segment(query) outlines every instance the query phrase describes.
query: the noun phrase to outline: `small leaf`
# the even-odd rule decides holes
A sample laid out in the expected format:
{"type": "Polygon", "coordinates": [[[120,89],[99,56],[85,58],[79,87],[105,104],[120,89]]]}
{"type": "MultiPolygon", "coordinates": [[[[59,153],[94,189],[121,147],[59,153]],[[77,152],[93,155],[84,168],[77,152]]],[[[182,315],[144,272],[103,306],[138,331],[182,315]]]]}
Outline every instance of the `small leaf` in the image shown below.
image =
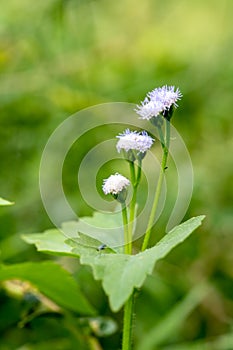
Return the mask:
{"type": "Polygon", "coordinates": [[[75,238],[65,240],[65,243],[69,244],[72,247],[79,247],[82,251],[85,250],[91,252],[89,253],[93,253],[93,248],[97,251],[104,250],[105,253],[113,253],[118,251],[117,249],[108,247],[100,241],[89,236],[85,235],[81,233],[78,233],[78,236],[75,238]]]}
{"type": "Polygon", "coordinates": [[[38,263],[33,262],[17,264],[8,266],[4,265],[0,265],[0,281],[15,279],[27,280],[37,287],[41,292],[61,306],[81,314],[92,315],[95,313],[94,309],[79,289],[79,288],[76,282],[70,274],[60,266],[50,261],[46,261],[38,263]]]}
{"type": "Polygon", "coordinates": [[[13,203],[15,202],[11,202],[0,197],[0,206],[7,206],[15,204],[13,203]]]}
{"type": "Polygon", "coordinates": [[[124,304],[132,293],[134,288],[140,288],[143,284],[148,274],[151,274],[157,261],[163,258],[176,246],[185,240],[201,223],[205,216],[200,216],[191,219],[174,228],[155,246],[143,252],[133,256],[122,254],[92,254],[81,247],[74,248],[74,253],[80,254],[80,261],[82,264],[91,265],[95,279],[102,280],[103,287],[109,298],[110,304],[113,311],[118,311],[124,304]]]}

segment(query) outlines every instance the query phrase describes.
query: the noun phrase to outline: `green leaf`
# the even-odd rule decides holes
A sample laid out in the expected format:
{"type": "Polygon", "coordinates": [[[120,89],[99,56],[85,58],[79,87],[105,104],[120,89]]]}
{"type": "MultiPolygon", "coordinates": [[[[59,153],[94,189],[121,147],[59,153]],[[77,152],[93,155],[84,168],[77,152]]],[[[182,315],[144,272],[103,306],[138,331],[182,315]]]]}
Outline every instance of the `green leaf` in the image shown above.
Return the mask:
{"type": "Polygon", "coordinates": [[[205,216],[200,216],[191,219],[174,228],[159,242],[153,247],[143,252],[133,256],[122,254],[109,254],[110,250],[106,249],[102,251],[96,251],[97,241],[85,235],[80,234],[76,234],[76,238],[66,241],[62,234],[58,234],[59,230],[48,231],[44,234],[30,235],[23,235],[27,242],[36,244],[39,250],[56,254],[79,256],[81,264],[90,265],[93,271],[94,279],[102,281],[103,288],[108,296],[112,310],[117,311],[122,307],[132,293],[134,288],[140,288],[143,284],[148,274],[151,274],[157,261],[163,258],[176,246],[185,240],[201,223],[205,216]]]}
{"type": "MultiPolygon", "coordinates": [[[[52,229],[44,232],[45,233],[24,234],[21,236],[24,241],[30,244],[34,244],[36,246],[37,250],[42,252],[47,253],[54,255],[68,256],[79,257],[80,254],[78,254],[73,251],[73,247],[77,247],[77,244],[85,253],[90,252],[92,256],[93,252],[98,252],[98,249],[103,243],[91,237],[84,235],[80,233],[76,238],[68,239],[62,234],[62,232],[56,229],[52,229]]],[[[116,251],[107,247],[105,249],[105,253],[107,252],[112,253],[116,251]]],[[[99,253],[96,254],[99,255],[99,253]]]]}
{"type": "MultiPolygon", "coordinates": [[[[88,255],[90,252],[91,254],[92,256],[93,254],[93,249],[98,252],[99,251],[104,250],[104,253],[116,253],[119,251],[119,247],[118,249],[108,247],[104,244],[98,240],[95,239],[89,236],[79,233],[77,237],[72,239],[68,239],[64,241],[72,247],[77,247],[77,245],[82,252],[86,251],[88,255]],[[101,248],[103,245],[103,249],[101,248]]],[[[81,255],[80,253],[77,255],[81,255]]]]}
{"type": "MultiPolygon", "coordinates": [[[[42,233],[25,234],[21,236],[23,240],[30,244],[35,244],[38,251],[41,251],[57,255],[66,255],[77,256],[77,254],[73,253],[72,247],[72,242],[76,242],[76,246],[80,245],[93,248],[96,250],[103,242],[108,246],[119,246],[123,244],[123,233],[121,221],[122,222],[121,213],[106,213],[104,214],[95,212],[93,217],[84,217],[78,221],[74,221],[64,222],[60,230],[56,229],[48,230],[42,233]],[[92,237],[81,233],[84,232],[91,230],[92,237]]],[[[113,247],[111,251],[116,251],[113,247]]],[[[109,248],[104,251],[111,250],[109,248]]]]}
{"type": "Polygon", "coordinates": [[[15,204],[13,203],[15,202],[11,202],[0,197],[0,206],[7,206],[15,204]]]}
{"type": "Polygon", "coordinates": [[[38,251],[42,251],[48,253],[58,255],[63,255],[78,256],[72,252],[72,247],[69,245],[65,244],[66,239],[63,234],[59,230],[55,229],[50,229],[52,230],[48,230],[43,233],[25,234],[21,236],[23,240],[30,244],[34,244],[36,247],[38,251]]]}
{"type": "Polygon", "coordinates": [[[132,293],[134,288],[140,288],[143,284],[148,274],[151,274],[157,261],[163,258],[176,246],[185,240],[201,223],[205,216],[200,216],[191,219],[174,228],[155,246],[143,252],[133,256],[122,254],[91,254],[90,249],[85,249],[81,246],[77,246],[73,251],[79,255],[81,264],[91,265],[95,279],[102,280],[103,287],[109,298],[110,304],[113,311],[118,311],[124,304],[132,293]]]}
{"type": "Polygon", "coordinates": [[[123,245],[124,241],[124,232],[122,222],[122,215],[120,210],[119,212],[107,213],[94,212],[93,217],[83,217],[77,221],[63,222],[61,229],[67,238],[79,238],[79,233],[82,233],[90,237],[90,235],[93,239],[103,243],[110,247],[119,246],[123,245]]]}
{"type": "Polygon", "coordinates": [[[27,280],[37,287],[41,292],[61,306],[81,314],[92,315],[95,313],[94,309],[79,289],[79,288],[76,282],[70,274],[60,266],[50,261],[40,262],[41,263],[30,262],[12,265],[0,265],[0,281],[15,279],[27,280]]]}

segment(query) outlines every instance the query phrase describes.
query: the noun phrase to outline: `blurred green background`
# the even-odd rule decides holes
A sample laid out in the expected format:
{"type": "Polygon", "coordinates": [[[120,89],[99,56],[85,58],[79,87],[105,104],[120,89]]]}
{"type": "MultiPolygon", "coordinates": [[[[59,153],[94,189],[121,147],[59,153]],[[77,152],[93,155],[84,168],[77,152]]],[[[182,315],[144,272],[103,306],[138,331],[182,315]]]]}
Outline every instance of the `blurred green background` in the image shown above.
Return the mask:
{"type": "MultiPolygon", "coordinates": [[[[161,348],[171,347],[178,343],[216,340],[216,349],[232,350],[229,339],[225,348],[217,344],[217,337],[232,333],[233,297],[233,241],[232,237],[233,189],[233,145],[232,102],[233,80],[233,29],[232,22],[233,4],[231,0],[161,1],[146,0],[139,2],[128,0],[109,1],[105,0],[50,0],[37,2],[12,0],[1,4],[0,21],[0,154],[1,158],[0,185],[0,196],[16,202],[15,207],[1,207],[0,215],[1,260],[7,264],[30,260],[37,261],[51,257],[40,254],[21,240],[20,233],[39,232],[52,226],[41,202],[38,181],[40,158],[47,139],[56,127],[70,115],[82,109],[96,104],[119,101],[137,103],[143,99],[147,91],[166,84],[178,86],[184,95],[172,122],[185,141],[193,163],[195,177],[193,197],[186,218],[203,213],[207,216],[203,227],[158,266],[153,276],[149,278],[137,302],[137,321],[135,326],[136,344],[183,298],[190,289],[204,279],[211,283],[212,291],[188,314],[178,331],[175,327],[161,342],[161,348]]],[[[49,335],[45,330],[49,323],[48,318],[43,322],[35,321],[29,328],[19,329],[20,312],[15,311],[10,323],[0,327],[2,333],[0,349],[47,349],[45,341],[54,341],[53,349],[74,349],[72,342],[61,345],[61,339],[68,337],[65,330],[59,331],[60,323],[55,320],[51,325],[53,331],[49,335]]],[[[77,279],[91,285],[86,291],[101,314],[111,314],[98,284],[93,282],[88,269],[76,269],[77,279]]],[[[72,154],[67,166],[67,192],[72,195],[72,167],[91,145],[94,139],[90,138],[90,145],[84,143],[79,155],[72,154]]],[[[111,337],[99,340],[104,349],[119,349],[119,331],[111,337]]],[[[3,320],[7,312],[6,301],[10,309],[15,301],[8,298],[3,289],[0,311],[3,320]]],[[[90,215],[92,211],[82,201],[77,208],[80,215],[90,215]]],[[[121,328],[120,317],[111,315],[121,328]]],[[[158,225],[163,228],[164,222],[163,217],[158,225]]],[[[194,349],[187,345],[186,349],[194,349]]],[[[200,349],[208,349],[201,345],[200,349]]]]}

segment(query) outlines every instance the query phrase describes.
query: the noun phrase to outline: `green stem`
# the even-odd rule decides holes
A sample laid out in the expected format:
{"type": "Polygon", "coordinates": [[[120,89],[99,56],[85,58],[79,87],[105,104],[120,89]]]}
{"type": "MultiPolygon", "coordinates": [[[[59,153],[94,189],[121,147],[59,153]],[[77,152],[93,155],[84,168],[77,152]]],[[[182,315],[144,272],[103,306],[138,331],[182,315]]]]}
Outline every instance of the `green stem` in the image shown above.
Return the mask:
{"type": "MultiPolygon", "coordinates": [[[[127,214],[125,206],[124,207],[122,203],[122,213],[124,226],[125,244],[125,254],[132,254],[132,245],[133,225],[135,217],[135,213],[137,194],[137,190],[141,177],[141,167],[142,161],[143,160],[139,159],[138,164],[137,177],[135,171],[135,167],[134,162],[130,162],[131,182],[133,186],[133,196],[130,205],[129,227],[128,228],[127,214]]],[[[134,298],[134,290],[126,303],[125,302],[124,308],[123,331],[122,350],[130,350],[132,342],[132,329],[134,298]]]]}
{"type": "Polygon", "coordinates": [[[165,142],[162,132],[161,127],[158,127],[158,131],[160,136],[160,139],[163,150],[163,156],[161,164],[160,172],[157,186],[154,199],[146,231],[143,243],[141,251],[142,250],[143,252],[146,248],[147,249],[150,237],[154,219],[156,213],[160,195],[162,187],[164,174],[166,167],[168,155],[168,150],[170,139],[170,125],[169,121],[164,121],[166,122],[165,133],[165,142]]]}
{"type": "Polygon", "coordinates": [[[133,316],[134,292],[133,292],[126,303],[124,307],[124,318],[123,323],[124,321],[123,330],[122,349],[123,350],[129,350],[131,349],[132,339],[132,326],[133,316]]]}
{"type": "Polygon", "coordinates": [[[141,177],[141,171],[142,163],[142,159],[139,159],[138,164],[138,169],[136,182],[135,187],[138,187],[141,177]]]}
{"type": "Polygon", "coordinates": [[[130,226],[133,223],[135,214],[136,199],[137,195],[137,188],[138,187],[134,188],[133,192],[133,196],[130,204],[130,226]]]}
{"type": "Polygon", "coordinates": [[[122,216],[124,228],[124,242],[125,246],[124,250],[125,254],[131,254],[132,247],[132,243],[130,239],[130,234],[128,224],[128,219],[126,206],[124,201],[122,204],[122,216]]]}
{"type": "MultiPolygon", "coordinates": [[[[136,178],[134,163],[130,161],[130,166],[131,180],[133,187],[133,196],[131,201],[130,208],[129,228],[128,235],[125,231],[125,240],[127,244],[125,246],[125,254],[132,254],[132,244],[133,224],[135,216],[136,201],[138,184],[139,184],[141,176],[141,159],[138,166],[137,176],[136,178]],[[128,237],[127,239],[126,241],[126,237],[128,237]]],[[[133,311],[134,291],[127,301],[124,306],[123,332],[122,345],[122,350],[130,350],[132,342],[132,331],[133,311]]],[[[124,208],[122,207],[123,222],[125,228],[127,216],[123,212],[124,208]]]]}
{"type": "Polygon", "coordinates": [[[166,146],[167,150],[169,150],[170,142],[170,122],[167,120],[165,120],[165,125],[166,131],[165,129],[166,137],[166,146]]]}
{"type": "Polygon", "coordinates": [[[134,162],[129,161],[131,162],[129,162],[130,168],[131,182],[134,188],[135,178],[135,169],[134,162]]]}
{"type": "Polygon", "coordinates": [[[129,224],[129,233],[130,245],[129,254],[132,254],[132,244],[133,230],[133,226],[135,217],[135,213],[137,196],[137,190],[141,177],[141,166],[142,160],[139,160],[137,175],[137,177],[136,178],[135,172],[134,163],[130,163],[131,181],[131,182],[133,185],[133,194],[132,199],[130,205],[129,224]]]}
{"type": "Polygon", "coordinates": [[[165,145],[165,141],[162,129],[160,125],[157,127],[158,131],[160,140],[161,144],[161,145],[164,151],[165,145]]]}
{"type": "MultiPolygon", "coordinates": [[[[124,306],[124,310],[123,329],[122,350],[130,350],[131,347],[132,331],[133,307],[133,296],[133,292],[127,301],[124,306]]],[[[130,227],[130,233],[128,229],[128,224],[126,207],[122,203],[122,215],[124,227],[125,252],[125,254],[131,254],[132,252],[132,242],[130,239],[130,235],[132,232],[130,227]]],[[[131,216],[132,215],[132,211],[130,211],[131,216]]]]}
{"type": "Polygon", "coordinates": [[[132,254],[132,243],[133,233],[133,229],[135,214],[136,201],[137,193],[137,188],[134,188],[133,191],[133,196],[130,204],[129,221],[129,254],[132,254]]]}
{"type": "Polygon", "coordinates": [[[129,254],[132,254],[132,244],[133,228],[133,224],[135,213],[136,200],[137,192],[137,188],[135,188],[135,176],[136,178],[135,171],[135,167],[134,162],[130,162],[131,184],[132,182],[133,188],[133,194],[132,199],[130,205],[129,224],[129,233],[130,245],[129,254]]]}

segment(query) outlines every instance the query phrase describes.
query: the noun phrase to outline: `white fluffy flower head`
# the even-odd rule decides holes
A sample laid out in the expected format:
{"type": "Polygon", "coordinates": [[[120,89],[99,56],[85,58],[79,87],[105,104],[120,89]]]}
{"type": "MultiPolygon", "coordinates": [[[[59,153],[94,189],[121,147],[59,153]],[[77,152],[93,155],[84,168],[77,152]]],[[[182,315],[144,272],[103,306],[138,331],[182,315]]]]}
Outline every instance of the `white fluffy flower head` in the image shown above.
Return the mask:
{"type": "Polygon", "coordinates": [[[153,117],[155,117],[162,113],[163,113],[168,110],[173,106],[178,108],[177,101],[181,99],[182,95],[179,89],[177,87],[176,91],[174,86],[168,86],[166,85],[160,88],[157,88],[148,93],[145,99],[141,103],[141,105],[137,105],[137,108],[135,109],[136,113],[140,115],[141,119],[145,119],[149,120],[153,117]]]}
{"type": "Polygon", "coordinates": [[[105,179],[104,179],[102,188],[105,195],[110,194],[116,195],[120,193],[122,191],[128,186],[130,185],[130,181],[127,178],[120,174],[116,173],[116,174],[110,176],[109,178],[105,179]]]}
{"type": "Polygon", "coordinates": [[[154,141],[147,133],[146,131],[139,132],[135,131],[131,131],[128,129],[126,129],[125,132],[117,136],[119,140],[116,146],[118,152],[122,151],[120,150],[124,150],[127,152],[131,150],[134,150],[143,153],[150,149],[154,141]]]}
{"type": "Polygon", "coordinates": [[[164,109],[163,108],[163,104],[158,102],[156,103],[153,101],[148,99],[148,97],[146,97],[141,103],[141,105],[137,105],[137,109],[135,109],[136,113],[140,115],[141,119],[144,119],[149,120],[153,117],[155,117],[162,113],[164,109]]]}

